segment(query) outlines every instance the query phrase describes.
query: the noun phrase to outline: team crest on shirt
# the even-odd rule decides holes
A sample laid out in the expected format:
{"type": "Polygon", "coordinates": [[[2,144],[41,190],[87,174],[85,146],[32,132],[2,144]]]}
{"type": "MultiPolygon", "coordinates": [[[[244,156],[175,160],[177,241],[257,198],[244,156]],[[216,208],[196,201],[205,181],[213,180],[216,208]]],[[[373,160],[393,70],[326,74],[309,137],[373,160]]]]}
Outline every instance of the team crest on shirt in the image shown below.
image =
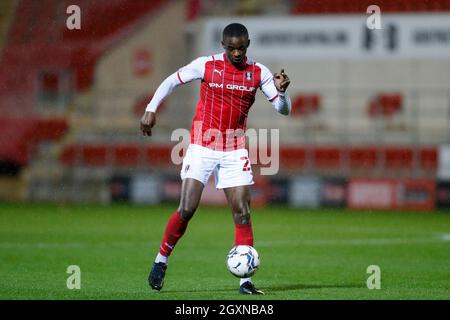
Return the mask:
{"type": "Polygon", "coordinates": [[[247,80],[251,80],[252,78],[252,72],[246,72],[246,78],[247,80]]]}

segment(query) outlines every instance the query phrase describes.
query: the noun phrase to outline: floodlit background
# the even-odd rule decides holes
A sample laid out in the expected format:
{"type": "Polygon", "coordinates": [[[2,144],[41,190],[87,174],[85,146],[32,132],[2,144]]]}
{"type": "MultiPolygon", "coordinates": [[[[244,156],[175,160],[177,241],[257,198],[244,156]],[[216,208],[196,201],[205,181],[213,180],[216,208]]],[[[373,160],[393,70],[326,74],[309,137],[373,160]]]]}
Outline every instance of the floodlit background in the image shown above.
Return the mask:
{"type": "Polygon", "coordinates": [[[256,247],[261,256],[261,269],[255,277],[256,285],[267,292],[263,299],[449,299],[449,266],[450,216],[444,208],[450,205],[450,0],[223,0],[0,0],[0,299],[237,299],[237,280],[229,274],[223,261],[233,244],[234,226],[222,192],[210,183],[204,191],[200,208],[171,258],[165,287],[161,293],[148,289],[147,277],[167,222],[176,207],[180,192],[179,164],[171,162],[171,149],[179,142],[170,140],[175,129],[190,129],[199,93],[199,81],[178,87],[160,107],[152,137],[143,137],[138,122],[157,87],[167,76],[199,56],[222,52],[219,43],[222,29],[231,22],[246,24],[252,42],[247,54],[276,72],[283,68],[292,80],[288,90],[294,107],[289,118],[276,113],[260,91],[248,117],[248,129],[279,129],[279,153],[272,152],[272,161],[280,161],[277,175],[260,175],[263,163],[252,165],[256,183],[252,188],[252,218],[256,247]],[[381,269],[381,290],[368,290],[368,267],[375,265],[381,269]],[[72,265],[81,269],[81,289],[72,290],[66,285],[72,265]],[[381,9],[381,29],[368,29],[378,21],[366,9],[375,3],[381,9]]]}

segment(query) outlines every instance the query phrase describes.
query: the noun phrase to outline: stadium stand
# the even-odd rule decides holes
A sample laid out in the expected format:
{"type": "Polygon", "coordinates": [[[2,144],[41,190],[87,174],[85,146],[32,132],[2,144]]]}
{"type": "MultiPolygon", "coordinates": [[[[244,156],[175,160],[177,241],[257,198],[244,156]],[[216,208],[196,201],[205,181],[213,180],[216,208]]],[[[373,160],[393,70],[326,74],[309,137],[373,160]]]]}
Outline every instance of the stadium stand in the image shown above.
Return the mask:
{"type": "MultiPolygon", "coordinates": [[[[0,109],[3,114],[11,114],[17,117],[25,113],[34,116],[45,110],[39,110],[36,100],[42,97],[42,93],[56,91],[60,89],[62,81],[60,72],[51,72],[51,70],[64,70],[69,72],[69,80],[75,83],[69,90],[83,91],[91,85],[94,74],[94,66],[97,60],[114,41],[118,41],[126,35],[127,28],[132,30],[138,21],[160,7],[164,1],[137,1],[129,2],[125,1],[95,2],[84,0],[76,1],[83,9],[83,28],[76,32],[69,32],[65,23],[67,6],[75,2],[65,1],[47,0],[40,2],[23,0],[18,1],[14,17],[11,22],[7,40],[2,54],[0,73],[0,109]],[[36,78],[42,79],[41,87],[36,86],[36,78]],[[50,70],[50,72],[42,74],[42,70],[50,70]],[[16,109],[20,104],[20,112],[16,109]]],[[[47,133],[53,127],[46,127],[47,133]]]]}
{"type": "MultiPolygon", "coordinates": [[[[76,105],[80,110],[89,105],[89,97],[97,61],[114,44],[123,39],[143,21],[148,20],[151,15],[165,5],[165,1],[134,1],[116,0],[105,2],[95,2],[86,0],[72,1],[45,0],[39,1],[19,0],[19,1],[1,1],[0,30],[4,35],[0,64],[0,110],[2,114],[1,125],[0,161],[3,167],[30,167],[26,174],[33,172],[49,172],[45,161],[39,161],[39,153],[40,144],[53,144],[51,154],[56,154],[61,146],[63,136],[73,124],[75,131],[82,121],[82,116],[76,116],[74,121],[69,111],[71,106],[76,105]],[[66,25],[67,14],[66,8],[74,3],[82,8],[83,29],[70,33],[66,25]],[[41,162],[42,166],[32,169],[41,162]]],[[[22,175],[15,178],[22,179],[22,175]]]]}
{"type": "MultiPolygon", "coordinates": [[[[414,167],[420,175],[433,175],[437,167],[437,160],[436,147],[422,147],[418,149],[408,146],[392,146],[384,148],[377,146],[354,146],[350,147],[328,146],[318,146],[310,147],[285,145],[280,148],[280,163],[282,170],[292,173],[318,173],[344,177],[349,175],[351,170],[354,175],[362,174],[367,177],[390,174],[396,176],[402,176],[411,173],[414,167]],[[418,163],[414,165],[415,158],[413,154],[417,154],[418,163]]],[[[61,161],[67,166],[123,168],[148,168],[169,170],[173,167],[170,156],[172,146],[165,144],[116,144],[112,145],[106,144],[90,144],[70,145],[62,152],[61,161]]]]}
{"type": "Polygon", "coordinates": [[[9,161],[15,163],[20,166],[24,166],[28,164],[39,143],[46,142],[52,142],[60,140],[68,129],[68,124],[66,119],[62,118],[30,118],[4,118],[0,119],[0,140],[1,144],[0,153],[0,159],[3,161],[9,161]]]}
{"type": "Polygon", "coordinates": [[[383,12],[395,13],[402,12],[441,12],[450,11],[450,3],[446,0],[427,0],[419,1],[401,0],[397,1],[389,0],[381,0],[377,1],[365,0],[354,1],[350,0],[295,0],[291,10],[292,14],[348,14],[365,12],[368,7],[375,4],[378,6],[383,8],[383,12]]]}
{"type": "Polygon", "coordinates": [[[164,1],[136,1],[116,0],[107,2],[94,2],[86,0],[74,1],[68,1],[46,0],[40,3],[23,0],[18,3],[15,16],[12,22],[2,61],[2,77],[5,84],[13,84],[5,88],[17,87],[23,80],[33,81],[31,76],[24,78],[19,72],[25,68],[15,68],[16,73],[11,73],[11,68],[26,64],[32,68],[67,68],[73,70],[76,90],[86,90],[92,83],[95,61],[115,42],[126,36],[127,32],[136,27],[140,20],[156,10],[162,5],[164,1]],[[66,26],[66,8],[70,5],[75,3],[83,8],[83,29],[72,32],[66,26]]]}
{"type": "MultiPolygon", "coordinates": [[[[0,33],[7,33],[0,62],[0,110],[3,116],[0,120],[0,160],[25,168],[35,190],[45,185],[45,179],[55,179],[49,184],[56,188],[60,179],[74,179],[80,171],[86,173],[82,178],[97,177],[101,191],[106,189],[104,179],[115,173],[150,170],[176,172],[179,168],[170,161],[171,144],[167,143],[173,128],[189,128],[197,97],[197,86],[180,88],[159,108],[158,129],[151,141],[139,139],[138,120],[146,104],[163,78],[193,58],[194,50],[190,47],[200,41],[192,37],[191,24],[204,15],[219,16],[224,13],[247,15],[288,12],[294,16],[305,15],[365,12],[372,1],[330,0],[282,1],[277,4],[265,0],[267,7],[255,6],[254,2],[186,1],[113,0],[109,1],[70,0],[44,0],[40,2],[21,0],[14,6],[12,1],[1,1],[0,8],[16,13],[0,15],[0,33]],[[82,7],[82,29],[74,31],[65,27],[66,9],[71,3],[82,7]],[[140,71],[135,71],[131,62],[148,64],[140,71]]],[[[446,75],[436,78],[442,66],[434,61],[366,62],[354,61],[344,65],[339,61],[292,62],[288,71],[293,81],[290,90],[293,106],[292,118],[277,117],[263,97],[258,97],[249,117],[249,128],[282,128],[280,155],[281,175],[287,176],[293,173],[341,177],[402,177],[413,176],[433,178],[437,175],[438,145],[447,139],[448,92],[433,87],[448,85],[446,75]],[[422,74],[415,84],[411,84],[415,74],[422,74]],[[389,72],[395,68],[395,78],[389,72]]],[[[386,12],[450,12],[450,3],[444,0],[398,1],[381,0],[376,3],[386,12]]],[[[268,66],[275,71],[281,65],[269,62],[268,66]]]]}

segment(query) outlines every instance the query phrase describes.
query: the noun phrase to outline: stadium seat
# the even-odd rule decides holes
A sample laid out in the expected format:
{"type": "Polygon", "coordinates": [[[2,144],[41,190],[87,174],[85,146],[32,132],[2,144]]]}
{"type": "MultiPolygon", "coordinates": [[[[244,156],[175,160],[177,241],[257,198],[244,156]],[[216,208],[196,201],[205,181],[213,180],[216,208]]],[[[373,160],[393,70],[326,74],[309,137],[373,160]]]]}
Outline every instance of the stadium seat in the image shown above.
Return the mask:
{"type": "MultiPolygon", "coordinates": [[[[109,158],[107,158],[109,149],[106,145],[86,145],[77,150],[80,152],[81,159],[81,163],[85,166],[107,166],[109,158]]],[[[77,161],[77,159],[74,160],[77,161]]]]}
{"type": "Polygon", "coordinates": [[[62,151],[60,156],[59,159],[61,162],[63,164],[67,166],[71,166],[75,164],[75,159],[78,151],[75,145],[72,145],[67,147],[62,151]]]}
{"type": "Polygon", "coordinates": [[[380,94],[375,96],[370,100],[368,108],[368,113],[370,117],[383,117],[387,118],[391,117],[395,114],[401,112],[403,108],[403,102],[402,95],[397,93],[393,93],[389,94],[380,94]]]}
{"type": "Polygon", "coordinates": [[[335,170],[342,167],[342,155],[341,148],[337,147],[316,147],[313,152],[314,166],[317,169],[324,169],[322,170],[331,169],[335,170]]]}
{"type": "Polygon", "coordinates": [[[33,135],[36,140],[40,141],[56,141],[60,139],[67,131],[69,127],[67,120],[64,118],[44,118],[42,119],[37,119],[35,122],[35,129],[33,135]]]}
{"type": "Polygon", "coordinates": [[[413,150],[408,147],[403,147],[405,148],[399,147],[394,148],[392,147],[385,148],[383,153],[384,157],[384,165],[387,170],[400,170],[411,169],[413,165],[413,150]]]}
{"type": "Polygon", "coordinates": [[[306,154],[305,149],[301,147],[295,146],[286,146],[280,148],[280,167],[287,169],[301,169],[305,166],[306,154]]]}
{"type": "Polygon", "coordinates": [[[422,170],[429,171],[434,171],[434,173],[437,169],[438,163],[438,152],[436,147],[425,147],[420,150],[420,166],[422,170]]]}
{"type": "Polygon", "coordinates": [[[147,168],[165,168],[174,167],[171,158],[171,154],[172,146],[163,144],[140,145],[133,143],[122,143],[115,145],[110,143],[106,144],[94,144],[89,143],[85,144],[74,144],[65,147],[60,156],[60,160],[64,165],[69,166],[101,167],[132,168],[143,166],[147,168]]]}
{"type": "Polygon", "coordinates": [[[316,94],[302,94],[297,96],[293,99],[292,106],[292,116],[307,117],[318,112],[320,108],[320,96],[316,94]]]}
{"type": "Polygon", "coordinates": [[[348,150],[349,166],[352,170],[357,169],[362,169],[368,171],[374,170],[376,167],[378,162],[377,147],[351,147],[348,150]]]}
{"type": "Polygon", "coordinates": [[[144,158],[145,164],[148,168],[169,167],[174,167],[171,158],[172,145],[161,145],[153,144],[148,146],[144,149],[145,155],[144,153],[144,158]]]}
{"type": "Polygon", "coordinates": [[[139,146],[130,144],[128,145],[119,145],[114,147],[113,164],[118,167],[135,167],[139,165],[140,155],[141,154],[139,146]]]}

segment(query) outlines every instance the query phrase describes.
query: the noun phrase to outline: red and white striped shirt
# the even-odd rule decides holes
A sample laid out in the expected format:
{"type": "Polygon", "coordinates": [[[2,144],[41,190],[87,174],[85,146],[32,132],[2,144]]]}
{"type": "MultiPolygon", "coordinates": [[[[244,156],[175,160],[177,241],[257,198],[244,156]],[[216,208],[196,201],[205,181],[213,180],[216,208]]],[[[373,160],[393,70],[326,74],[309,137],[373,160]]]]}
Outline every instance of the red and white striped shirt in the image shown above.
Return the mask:
{"type": "Polygon", "coordinates": [[[176,86],[196,80],[201,80],[200,98],[197,104],[196,110],[191,129],[191,143],[201,145],[218,151],[230,151],[245,147],[245,137],[246,123],[249,110],[255,100],[256,91],[259,87],[278,112],[287,115],[291,109],[291,103],[288,95],[277,91],[273,81],[273,76],[269,69],[263,65],[246,58],[246,68],[239,69],[229,63],[224,53],[216,55],[198,58],[168,77],[159,87],[145,110],[155,112],[160,103],[169,95],[176,86]]]}

